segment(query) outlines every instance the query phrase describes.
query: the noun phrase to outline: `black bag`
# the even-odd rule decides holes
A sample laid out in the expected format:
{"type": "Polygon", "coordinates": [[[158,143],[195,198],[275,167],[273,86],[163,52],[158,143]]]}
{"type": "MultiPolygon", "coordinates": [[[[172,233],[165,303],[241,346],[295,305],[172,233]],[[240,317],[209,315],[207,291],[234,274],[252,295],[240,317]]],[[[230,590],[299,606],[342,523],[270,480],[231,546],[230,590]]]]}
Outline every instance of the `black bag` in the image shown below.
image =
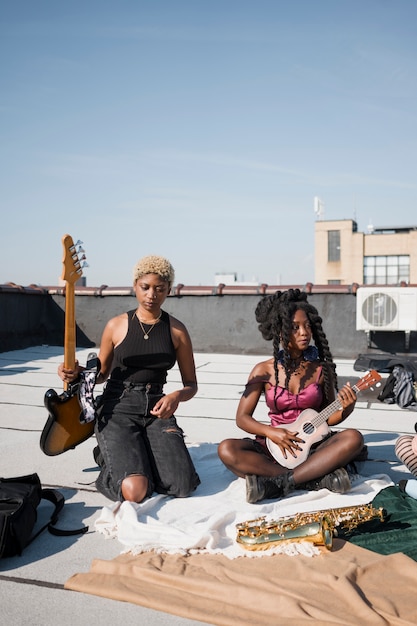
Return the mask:
{"type": "Polygon", "coordinates": [[[379,401],[391,404],[395,403],[401,408],[417,411],[417,400],[414,385],[415,380],[413,372],[406,366],[396,365],[393,369],[378,397],[379,401]]]}
{"type": "Polygon", "coordinates": [[[87,532],[88,526],[75,530],[61,530],[52,526],[57,522],[59,514],[65,503],[64,497],[58,490],[42,488],[39,476],[35,473],[30,475],[13,478],[0,478],[0,559],[21,554],[24,548],[47,528],[53,535],[68,535],[81,534],[87,532]],[[37,518],[37,509],[42,499],[46,499],[54,505],[54,510],[48,522],[33,535],[33,531],[37,518]]]}

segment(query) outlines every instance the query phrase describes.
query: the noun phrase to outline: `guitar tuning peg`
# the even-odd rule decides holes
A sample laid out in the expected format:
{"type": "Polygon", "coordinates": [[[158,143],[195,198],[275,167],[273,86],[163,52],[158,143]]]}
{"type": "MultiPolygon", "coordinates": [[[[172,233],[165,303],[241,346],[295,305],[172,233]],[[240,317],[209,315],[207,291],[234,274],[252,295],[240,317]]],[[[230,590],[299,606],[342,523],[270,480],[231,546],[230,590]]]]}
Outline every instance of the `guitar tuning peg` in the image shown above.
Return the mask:
{"type": "Polygon", "coordinates": [[[81,240],[77,240],[77,243],[76,241],[75,246],[79,246],[83,245],[83,242],[81,240]]]}
{"type": "Polygon", "coordinates": [[[78,254],[81,254],[85,252],[85,251],[82,246],[79,246],[78,251],[77,249],[78,254]]]}
{"type": "Polygon", "coordinates": [[[88,263],[84,261],[81,266],[83,268],[81,269],[88,268],[89,266],[89,264],[88,263]]]}

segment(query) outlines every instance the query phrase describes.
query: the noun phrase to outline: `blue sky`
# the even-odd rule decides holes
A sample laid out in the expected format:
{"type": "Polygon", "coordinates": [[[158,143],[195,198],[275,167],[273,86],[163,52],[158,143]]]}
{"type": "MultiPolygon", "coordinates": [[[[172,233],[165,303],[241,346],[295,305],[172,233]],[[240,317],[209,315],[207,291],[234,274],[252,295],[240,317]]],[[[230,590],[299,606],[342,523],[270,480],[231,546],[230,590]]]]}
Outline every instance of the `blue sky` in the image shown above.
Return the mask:
{"type": "Polygon", "coordinates": [[[314,196],[324,202],[324,219],[356,219],[362,232],[371,220],[375,226],[416,224],[417,104],[417,3],[413,0],[91,0],[0,0],[0,207],[0,283],[56,285],[61,272],[61,236],[67,233],[83,241],[89,267],[84,271],[89,285],[130,285],[132,265],[146,253],[167,256],[176,268],[176,281],[189,285],[213,284],[216,272],[237,273],[238,280],[283,284],[314,282],[314,196]]]}

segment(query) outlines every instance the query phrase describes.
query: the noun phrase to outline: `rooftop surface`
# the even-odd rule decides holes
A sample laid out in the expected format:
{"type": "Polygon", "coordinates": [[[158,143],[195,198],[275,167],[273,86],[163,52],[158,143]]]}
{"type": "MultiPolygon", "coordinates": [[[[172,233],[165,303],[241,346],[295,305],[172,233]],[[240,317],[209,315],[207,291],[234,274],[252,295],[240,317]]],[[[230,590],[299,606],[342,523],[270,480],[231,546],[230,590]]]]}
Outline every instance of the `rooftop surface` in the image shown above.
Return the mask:
{"type": "MultiPolygon", "coordinates": [[[[63,351],[61,347],[39,346],[0,354],[0,475],[4,477],[19,476],[37,472],[44,487],[57,487],[67,500],[58,523],[58,527],[72,529],[88,524],[89,532],[81,536],[57,537],[45,532],[26,548],[22,556],[0,560],[0,595],[5,623],[23,626],[81,625],[122,623],[126,626],[141,624],[164,625],[181,625],[202,623],[134,605],[62,589],[64,584],[75,573],[89,571],[93,558],[111,560],[122,552],[121,544],[94,531],[94,522],[109,501],[95,490],[94,482],[99,472],[91,454],[96,442],[94,436],[75,449],[54,457],[48,457],[40,450],[39,441],[41,432],[48,416],[44,404],[44,394],[50,387],[60,393],[62,388],[56,372],[63,351]]],[[[234,418],[238,401],[248,375],[253,365],[266,356],[214,354],[197,353],[195,357],[199,384],[198,395],[190,401],[179,406],[177,419],[187,436],[187,443],[218,442],[227,437],[245,436],[235,427],[234,418]]],[[[345,424],[358,429],[364,434],[369,450],[369,460],[360,464],[359,472],[366,475],[381,473],[388,474],[395,483],[410,475],[394,456],[394,444],[399,435],[405,433],[413,434],[417,413],[379,402],[376,398],[378,390],[368,390],[359,395],[355,411],[345,424]]],[[[346,379],[354,381],[364,375],[354,370],[352,360],[336,360],[338,374],[342,383],[346,379]]],[[[174,388],[180,384],[179,372],[175,367],[170,373],[166,389],[174,388]]],[[[39,525],[50,511],[48,503],[42,503],[39,512],[39,525]]],[[[84,364],[89,350],[77,351],[78,360],[84,364]]],[[[266,412],[261,404],[255,416],[265,421],[266,412]]]]}

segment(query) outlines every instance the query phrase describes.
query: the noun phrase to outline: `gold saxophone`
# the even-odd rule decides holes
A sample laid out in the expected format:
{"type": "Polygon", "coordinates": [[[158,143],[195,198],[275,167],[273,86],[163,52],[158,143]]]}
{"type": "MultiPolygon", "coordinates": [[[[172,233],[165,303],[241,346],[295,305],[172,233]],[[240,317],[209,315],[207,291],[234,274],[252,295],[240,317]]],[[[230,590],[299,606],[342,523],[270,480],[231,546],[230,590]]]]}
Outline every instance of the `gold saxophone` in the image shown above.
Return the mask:
{"type": "Polygon", "coordinates": [[[371,504],[348,507],[338,508],[311,512],[299,513],[294,516],[283,517],[276,520],[266,520],[265,516],[236,525],[237,533],[236,541],[249,550],[265,550],[277,545],[281,545],[285,543],[307,541],[317,545],[322,545],[331,551],[333,543],[333,537],[337,535],[337,527],[350,531],[362,524],[373,519],[384,521],[384,508],[375,509],[371,504]]]}

